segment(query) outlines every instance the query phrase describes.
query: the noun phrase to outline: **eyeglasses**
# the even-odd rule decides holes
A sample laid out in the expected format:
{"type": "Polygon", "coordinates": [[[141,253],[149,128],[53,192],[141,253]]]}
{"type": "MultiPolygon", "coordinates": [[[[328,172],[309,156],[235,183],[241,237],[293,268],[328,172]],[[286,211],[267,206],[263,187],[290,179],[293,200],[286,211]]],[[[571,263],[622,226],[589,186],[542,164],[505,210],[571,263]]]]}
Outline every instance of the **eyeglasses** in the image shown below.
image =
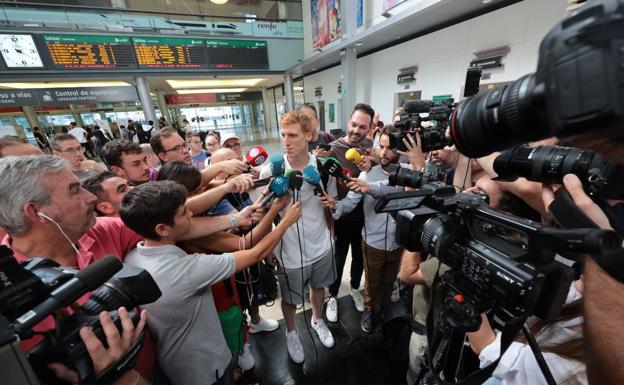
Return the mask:
{"type": "Polygon", "coordinates": [[[177,145],[169,149],[165,149],[162,151],[163,153],[172,152],[180,152],[183,148],[186,152],[187,151],[190,149],[190,145],[188,143],[184,143],[184,144],[177,145]]]}
{"type": "Polygon", "coordinates": [[[241,147],[241,143],[240,142],[237,142],[233,143],[229,143],[223,146],[226,148],[231,149],[237,149],[241,147]]]}
{"type": "Polygon", "coordinates": [[[62,152],[74,154],[79,153],[84,153],[84,149],[81,145],[80,147],[69,148],[60,150],[62,152]]]}

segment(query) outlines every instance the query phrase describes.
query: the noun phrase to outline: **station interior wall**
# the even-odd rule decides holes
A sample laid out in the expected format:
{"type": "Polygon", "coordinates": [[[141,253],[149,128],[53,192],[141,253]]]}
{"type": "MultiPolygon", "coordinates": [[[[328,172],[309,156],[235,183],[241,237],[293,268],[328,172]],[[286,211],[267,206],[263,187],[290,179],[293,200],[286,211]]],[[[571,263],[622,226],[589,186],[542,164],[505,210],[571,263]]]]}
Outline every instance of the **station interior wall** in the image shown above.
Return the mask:
{"type": "MultiPolygon", "coordinates": [[[[357,59],[357,101],[368,103],[381,114],[381,121],[390,122],[393,113],[396,93],[415,91],[422,91],[421,99],[428,99],[436,95],[451,95],[458,101],[463,90],[466,72],[470,62],[475,59],[474,52],[508,45],[511,50],[503,60],[503,67],[483,71],[491,74],[491,78],[480,83],[482,88],[489,83],[509,82],[536,70],[540,41],[564,15],[567,0],[526,0],[432,33],[357,59]],[[418,65],[415,81],[408,84],[397,84],[399,69],[418,65]]],[[[338,84],[341,79],[341,66],[335,67],[304,77],[304,97],[306,102],[325,101],[326,130],[347,127],[338,123],[338,112],[334,122],[329,121],[329,104],[334,103],[339,110],[338,84]],[[315,96],[316,87],[322,87],[322,97],[315,96]]],[[[306,16],[304,7],[304,25],[310,23],[310,18],[306,16]]]]}

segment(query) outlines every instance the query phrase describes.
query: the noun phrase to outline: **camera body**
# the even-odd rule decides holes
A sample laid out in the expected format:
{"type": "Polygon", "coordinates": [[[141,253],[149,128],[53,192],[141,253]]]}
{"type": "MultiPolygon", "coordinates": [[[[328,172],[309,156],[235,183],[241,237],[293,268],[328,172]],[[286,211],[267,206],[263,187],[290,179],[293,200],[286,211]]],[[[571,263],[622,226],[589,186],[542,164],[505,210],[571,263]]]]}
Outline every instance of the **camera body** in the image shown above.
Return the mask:
{"type": "MultiPolygon", "coordinates": [[[[601,253],[618,247],[621,239],[615,232],[597,229],[563,230],[546,227],[536,222],[506,214],[490,208],[484,196],[470,193],[455,193],[454,189],[441,183],[435,182],[421,187],[411,198],[414,204],[410,210],[398,210],[393,213],[397,224],[396,241],[408,249],[436,257],[451,269],[443,277],[442,282],[453,295],[462,295],[462,305],[452,304],[462,310],[446,313],[450,323],[467,331],[475,331],[480,324],[480,314],[492,309],[506,318],[536,316],[548,320],[557,315],[564,302],[575,273],[572,268],[555,260],[556,253],[564,253],[579,255],[584,252],[591,253],[601,253]]],[[[388,195],[375,209],[379,212],[393,200],[388,195]]],[[[405,195],[396,194],[397,199],[407,199],[405,195]]]]}
{"type": "Polygon", "coordinates": [[[441,149],[449,145],[449,141],[446,137],[446,132],[453,109],[453,99],[448,99],[438,102],[434,102],[430,100],[407,100],[404,105],[405,112],[399,115],[399,120],[393,124],[400,131],[390,135],[390,146],[393,150],[404,151],[408,150],[403,141],[407,138],[407,134],[420,135],[422,153],[438,149],[441,149]],[[423,125],[423,122],[431,122],[433,125],[423,125]],[[424,113],[428,113],[426,117],[420,116],[424,113]]]}

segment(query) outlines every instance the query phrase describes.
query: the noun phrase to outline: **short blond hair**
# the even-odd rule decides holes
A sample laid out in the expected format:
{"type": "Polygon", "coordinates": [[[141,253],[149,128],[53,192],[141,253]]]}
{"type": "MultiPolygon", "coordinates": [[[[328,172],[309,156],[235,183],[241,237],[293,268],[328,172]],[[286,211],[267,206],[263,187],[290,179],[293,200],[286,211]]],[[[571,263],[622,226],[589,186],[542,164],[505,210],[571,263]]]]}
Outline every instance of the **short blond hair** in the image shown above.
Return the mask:
{"type": "Polygon", "coordinates": [[[305,134],[312,133],[313,129],[312,123],[309,117],[305,113],[300,110],[296,110],[292,111],[289,111],[281,115],[279,122],[280,126],[299,124],[303,133],[305,134]]]}

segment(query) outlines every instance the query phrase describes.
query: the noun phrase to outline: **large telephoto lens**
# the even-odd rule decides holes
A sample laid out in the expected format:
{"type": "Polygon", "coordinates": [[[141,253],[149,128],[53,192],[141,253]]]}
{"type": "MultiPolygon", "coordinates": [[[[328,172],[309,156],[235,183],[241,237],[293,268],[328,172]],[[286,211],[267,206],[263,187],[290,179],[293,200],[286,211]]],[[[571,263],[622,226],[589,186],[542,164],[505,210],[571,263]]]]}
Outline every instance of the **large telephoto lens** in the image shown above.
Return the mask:
{"type": "Polygon", "coordinates": [[[589,170],[593,165],[593,160],[595,153],[577,148],[573,148],[557,146],[539,146],[534,148],[527,146],[520,146],[502,152],[495,160],[493,166],[495,171],[500,178],[507,180],[513,180],[519,177],[524,177],[530,180],[545,183],[562,183],[563,176],[570,173],[576,174],[580,179],[587,179],[589,170]]]}
{"type": "Polygon", "coordinates": [[[500,89],[496,89],[481,95],[477,95],[461,103],[455,110],[451,118],[450,135],[457,149],[464,155],[475,158],[484,156],[498,150],[548,136],[548,130],[543,117],[544,106],[540,106],[533,100],[532,93],[535,86],[535,74],[529,74],[500,89]]]}

